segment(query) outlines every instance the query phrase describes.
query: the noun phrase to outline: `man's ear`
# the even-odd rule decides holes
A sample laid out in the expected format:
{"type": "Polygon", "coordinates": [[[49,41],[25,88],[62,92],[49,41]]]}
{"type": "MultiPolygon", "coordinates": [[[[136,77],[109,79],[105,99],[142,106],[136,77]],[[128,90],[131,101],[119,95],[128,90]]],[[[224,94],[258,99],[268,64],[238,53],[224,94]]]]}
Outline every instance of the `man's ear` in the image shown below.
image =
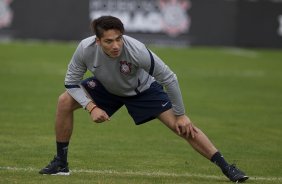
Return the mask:
{"type": "Polygon", "coordinates": [[[102,44],[101,43],[100,39],[96,37],[95,40],[96,44],[98,45],[102,44]]]}

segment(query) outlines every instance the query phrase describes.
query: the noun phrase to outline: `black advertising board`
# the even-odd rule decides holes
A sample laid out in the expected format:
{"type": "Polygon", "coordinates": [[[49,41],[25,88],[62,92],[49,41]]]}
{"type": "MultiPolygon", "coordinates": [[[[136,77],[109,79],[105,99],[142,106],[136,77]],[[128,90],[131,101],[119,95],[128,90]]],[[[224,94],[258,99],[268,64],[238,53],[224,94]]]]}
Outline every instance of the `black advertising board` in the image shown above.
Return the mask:
{"type": "Polygon", "coordinates": [[[239,46],[252,47],[282,47],[282,0],[258,0],[254,1],[246,0],[240,0],[238,4],[239,11],[238,15],[237,24],[237,35],[235,44],[239,46]]]}
{"type": "Polygon", "coordinates": [[[74,0],[23,0],[0,0],[0,40],[4,38],[54,40],[79,40],[91,35],[89,24],[91,20],[102,15],[111,15],[119,17],[125,23],[126,33],[148,44],[182,45],[229,46],[252,47],[282,47],[282,0],[171,0],[84,0],[80,1],[74,0]]]}

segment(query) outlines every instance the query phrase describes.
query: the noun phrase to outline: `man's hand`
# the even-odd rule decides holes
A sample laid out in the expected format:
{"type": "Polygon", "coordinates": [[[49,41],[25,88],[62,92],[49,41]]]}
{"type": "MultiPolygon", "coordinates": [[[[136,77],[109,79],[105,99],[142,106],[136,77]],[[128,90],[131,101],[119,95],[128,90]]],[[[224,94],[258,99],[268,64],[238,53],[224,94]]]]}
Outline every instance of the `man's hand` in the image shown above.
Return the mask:
{"type": "Polygon", "coordinates": [[[195,138],[195,136],[198,132],[196,128],[194,126],[189,118],[185,115],[180,115],[182,116],[177,116],[176,125],[176,130],[178,134],[187,137],[185,138],[189,138],[189,136],[192,136],[190,137],[195,138]]]}
{"type": "Polygon", "coordinates": [[[91,115],[92,120],[97,123],[101,123],[105,121],[109,121],[110,119],[106,112],[98,107],[96,107],[96,108],[92,110],[90,115],[91,115]]]}
{"type": "Polygon", "coordinates": [[[97,106],[97,105],[93,103],[95,102],[92,102],[92,101],[88,103],[86,107],[86,110],[90,113],[92,120],[93,121],[97,123],[101,123],[107,120],[111,120],[110,119],[106,112],[98,107],[97,106]]]}

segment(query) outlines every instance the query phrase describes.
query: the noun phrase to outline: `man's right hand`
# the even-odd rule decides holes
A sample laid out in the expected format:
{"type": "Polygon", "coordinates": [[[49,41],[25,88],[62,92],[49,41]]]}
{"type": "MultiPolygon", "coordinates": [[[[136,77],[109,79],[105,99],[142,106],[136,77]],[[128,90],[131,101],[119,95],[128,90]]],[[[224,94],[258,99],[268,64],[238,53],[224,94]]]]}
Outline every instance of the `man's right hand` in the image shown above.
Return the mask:
{"type": "Polygon", "coordinates": [[[98,107],[96,107],[96,108],[92,110],[90,114],[93,121],[97,123],[101,123],[105,121],[109,121],[110,119],[107,113],[103,110],[98,107]]]}
{"type": "Polygon", "coordinates": [[[98,107],[95,103],[91,101],[91,102],[88,103],[86,107],[86,110],[90,113],[92,121],[93,121],[97,123],[101,123],[107,120],[111,120],[110,119],[106,112],[98,107]]]}

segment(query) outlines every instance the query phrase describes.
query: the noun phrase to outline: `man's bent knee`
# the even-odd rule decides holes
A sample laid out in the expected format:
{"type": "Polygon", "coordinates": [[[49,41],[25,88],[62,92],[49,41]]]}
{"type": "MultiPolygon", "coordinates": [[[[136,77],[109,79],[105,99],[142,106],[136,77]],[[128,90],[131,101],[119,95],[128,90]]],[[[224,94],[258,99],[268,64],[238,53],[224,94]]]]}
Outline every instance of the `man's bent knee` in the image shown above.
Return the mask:
{"type": "Polygon", "coordinates": [[[81,105],[66,91],[60,95],[58,99],[58,108],[59,108],[63,110],[68,110],[73,111],[79,108],[81,108],[81,105]]]}

